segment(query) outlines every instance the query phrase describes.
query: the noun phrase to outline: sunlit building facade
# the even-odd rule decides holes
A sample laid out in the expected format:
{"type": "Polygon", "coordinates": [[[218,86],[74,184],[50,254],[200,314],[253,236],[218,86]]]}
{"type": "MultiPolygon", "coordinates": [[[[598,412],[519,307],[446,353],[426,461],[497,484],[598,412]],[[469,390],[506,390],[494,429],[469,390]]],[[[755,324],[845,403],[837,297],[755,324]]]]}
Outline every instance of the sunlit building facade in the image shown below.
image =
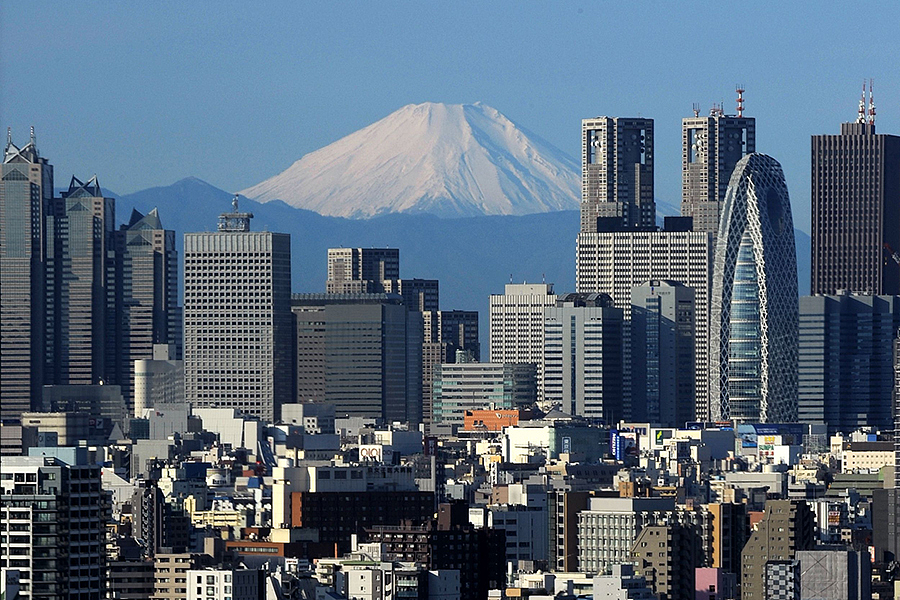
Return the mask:
{"type": "Polygon", "coordinates": [[[714,264],[710,332],[710,378],[711,416],[717,420],[730,419],[747,422],[793,422],[797,420],[798,304],[796,253],[789,195],[780,164],[771,157],[760,154],[750,154],[737,163],[729,184],[717,238],[714,264]]]}

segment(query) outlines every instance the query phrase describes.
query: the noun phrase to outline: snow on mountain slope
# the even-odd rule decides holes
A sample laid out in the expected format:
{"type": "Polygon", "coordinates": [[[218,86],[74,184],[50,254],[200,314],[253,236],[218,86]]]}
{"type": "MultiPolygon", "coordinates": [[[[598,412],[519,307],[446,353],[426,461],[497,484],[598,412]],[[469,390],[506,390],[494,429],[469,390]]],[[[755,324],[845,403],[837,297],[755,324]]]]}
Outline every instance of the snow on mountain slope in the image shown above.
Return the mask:
{"type": "Polygon", "coordinates": [[[429,213],[444,217],[458,217],[484,215],[520,215],[543,212],[578,209],[580,194],[580,168],[574,160],[547,142],[518,126],[496,110],[483,104],[455,105],[426,103],[406,106],[375,123],[303,157],[282,173],[239,193],[260,202],[279,199],[293,206],[330,216],[365,218],[391,213],[429,213]]]}

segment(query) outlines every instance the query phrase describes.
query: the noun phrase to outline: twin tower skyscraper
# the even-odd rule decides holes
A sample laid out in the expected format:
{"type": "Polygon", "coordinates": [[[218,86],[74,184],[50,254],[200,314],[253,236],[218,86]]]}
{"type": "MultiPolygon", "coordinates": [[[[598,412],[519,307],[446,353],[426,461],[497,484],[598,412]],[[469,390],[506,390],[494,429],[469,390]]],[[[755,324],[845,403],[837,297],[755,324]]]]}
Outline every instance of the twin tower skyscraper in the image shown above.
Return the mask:
{"type": "MultiPolygon", "coordinates": [[[[770,157],[755,153],[755,119],[743,116],[743,101],[739,95],[737,115],[726,115],[719,106],[702,118],[697,110],[682,122],[682,218],[667,218],[664,228],[657,228],[653,173],[653,123],[652,119],[599,117],[582,121],[583,178],[580,232],[577,243],[576,285],[579,292],[606,292],[619,307],[629,310],[631,289],[653,280],[672,280],[694,289],[696,302],[694,350],[695,375],[692,397],[677,398],[676,404],[691,403],[694,417],[699,421],[718,420],[789,422],[797,419],[797,375],[798,301],[796,257],[789,196],[780,164],[770,157]]],[[[662,364],[653,357],[643,357],[648,365],[662,364]]],[[[675,374],[658,373],[652,379],[671,377],[675,374]]],[[[631,348],[632,353],[650,351],[644,348],[631,348]]]]}

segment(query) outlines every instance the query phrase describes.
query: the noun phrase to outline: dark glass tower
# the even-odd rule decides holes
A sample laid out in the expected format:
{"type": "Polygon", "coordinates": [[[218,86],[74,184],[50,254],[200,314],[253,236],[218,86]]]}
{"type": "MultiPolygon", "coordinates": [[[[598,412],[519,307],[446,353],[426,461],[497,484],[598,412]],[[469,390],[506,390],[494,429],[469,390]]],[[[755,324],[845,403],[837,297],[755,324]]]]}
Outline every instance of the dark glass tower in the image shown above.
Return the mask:
{"type": "Polygon", "coordinates": [[[749,422],[793,422],[797,420],[798,301],[795,245],[789,196],[780,164],[773,158],[760,154],[750,154],[737,163],[729,184],[717,238],[713,277],[710,331],[710,367],[711,412],[714,420],[730,419],[749,422]]]}
{"type": "Polygon", "coordinates": [[[811,152],[811,223],[812,229],[811,294],[832,294],[842,291],[870,294],[900,295],[900,266],[890,257],[900,249],[900,137],[875,133],[874,121],[865,121],[861,108],[861,119],[854,123],[842,123],[840,135],[812,135],[811,152]]]}
{"type": "Polygon", "coordinates": [[[31,141],[20,149],[8,138],[0,173],[0,418],[16,418],[39,404],[44,377],[45,341],[45,311],[46,291],[44,265],[46,246],[45,228],[53,194],[53,167],[37,151],[32,130],[31,141]]]}

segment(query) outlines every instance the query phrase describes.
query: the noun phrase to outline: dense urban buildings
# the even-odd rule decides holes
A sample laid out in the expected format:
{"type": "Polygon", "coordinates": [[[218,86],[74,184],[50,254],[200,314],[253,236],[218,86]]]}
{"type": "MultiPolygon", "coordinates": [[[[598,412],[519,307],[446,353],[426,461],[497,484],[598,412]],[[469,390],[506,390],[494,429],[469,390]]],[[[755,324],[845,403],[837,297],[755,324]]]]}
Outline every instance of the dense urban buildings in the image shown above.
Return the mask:
{"type": "Polygon", "coordinates": [[[290,301],[295,325],[296,399],[301,402],[315,401],[333,404],[337,414],[416,423],[421,422],[422,376],[422,321],[419,313],[410,312],[399,295],[359,293],[327,294],[294,294],[290,301]]]}
{"type": "Polygon", "coordinates": [[[798,309],[796,254],[789,196],[781,167],[772,157],[752,153],[739,161],[729,184],[716,244],[710,322],[710,401],[713,420],[733,419],[739,421],[782,423],[797,421],[797,393],[798,309]]]}
{"type": "Polygon", "coordinates": [[[869,116],[862,101],[857,122],[841,124],[840,135],[814,135],[811,144],[812,221],[811,294],[835,294],[842,290],[866,294],[900,294],[900,265],[891,259],[900,249],[900,136],[876,134],[873,105],[869,116]]]}
{"type": "Polygon", "coordinates": [[[291,321],[290,303],[291,261],[290,236],[286,234],[250,231],[251,214],[238,212],[235,199],[233,212],[220,215],[218,231],[209,233],[186,233],[184,243],[184,369],[186,401],[194,408],[220,407],[236,409],[272,422],[277,417],[280,404],[293,401],[291,321]]]}
{"type": "Polygon", "coordinates": [[[841,295],[800,297],[799,306],[798,403],[800,422],[827,424],[829,433],[850,432],[867,427],[889,430],[893,428],[892,401],[894,373],[891,349],[900,327],[900,297],[892,296],[851,294],[846,292],[841,295]]]}
{"type": "Polygon", "coordinates": [[[601,233],[579,233],[576,244],[576,291],[580,293],[604,293],[611,296],[617,308],[624,309],[626,319],[631,319],[633,289],[653,280],[665,280],[676,281],[694,290],[696,311],[695,368],[696,418],[703,421],[708,420],[709,343],[708,345],[709,306],[712,278],[713,234],[706,232],[695,232],[683,226],[683,220],[667,218],[665,228],[660,231],[636,231],[601,233]]]}
{"type": "Polygon", "coordinates": [[[700,116],[696,109],[694,116],[682,119],[682,187],[681,214],[693,218],[694,230],[717,233],[723,204],[731,175],[738,161],[744,156],[756,152],[755,118],[743,116],[742,96],[739,96],[738,115],[728,115],[719,107],[713,107],[708,116],[700,116]]]}
{"type": "Polygon", "coordinates": [[[234,210],[220,216],[219,231],[185,235],[184,316],[176,301],[175,232],[164,229],[157,211],[135,210],[120,229],[96,176],[52,195],[48,166],[31,144],[21,149],[8,142],[0,191],[0,246],[3,270],[2,383],[13,382],[0,421],[0,589],[6,598],[300,600],[663,598],[705,600],[894,597],[900,548],[900,437],[895,407],[900,403],[900,297],[844,290],[797,299],[791,212],[782,172],[775,160],[754,153],[755,123],[738,112],[684,120],[684,215],[654,224],[652,121],[644,119],[585,120],[585,221],[576,241],[577,292],[557,295],[549,284],[511,284],[490,299],[490,362],[481,362],[477,311],[441,310],[437,279],[400,279],[398,248],[332,248],[323,292],[290,293],[291,240],[284,234],[250,231],[251,214],[234,210]],[[31,301],[28,311],[7,301],[31,301]],[[21,245],[41,252],[33,261],[21,245]]]}
{"type": "Polygon", "coordinates": [[[581,231],[593,233],[600,231],[654,227],[656,215],[654,189],[653,119],[597,117],[582,121],[582,186],[581,231]]]}

